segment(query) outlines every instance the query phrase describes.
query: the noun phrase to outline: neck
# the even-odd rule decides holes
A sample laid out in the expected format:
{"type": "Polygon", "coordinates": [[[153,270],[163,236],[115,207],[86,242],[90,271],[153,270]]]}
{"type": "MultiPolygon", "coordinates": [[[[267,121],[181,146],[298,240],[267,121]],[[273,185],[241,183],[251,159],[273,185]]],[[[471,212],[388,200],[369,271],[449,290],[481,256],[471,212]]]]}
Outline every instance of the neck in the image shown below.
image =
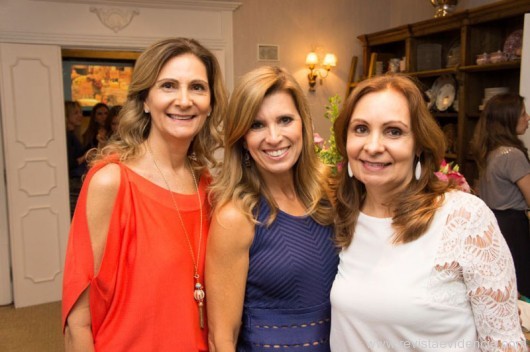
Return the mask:
{"type": "Polygon", "coordinates": [[[149,136],[144,145],[149,148],[155,157],[160,167],[165,169],[168,168],[178,171],[188,167],[188,152],[189,144],[185,145],[178,143],[169,143],[165,141],[161,141],[160,139],[149,136]]]}
{"type": "Polygon", "coordinates": [[[379,194],[375,194],[368,191],[367,192],[366,196],[361,206],[361,211],[367,215],[380,218],[387,218],[393,216],[393,212],[391,206],[391,199],[394,197],[384,196],[379,194]]]}

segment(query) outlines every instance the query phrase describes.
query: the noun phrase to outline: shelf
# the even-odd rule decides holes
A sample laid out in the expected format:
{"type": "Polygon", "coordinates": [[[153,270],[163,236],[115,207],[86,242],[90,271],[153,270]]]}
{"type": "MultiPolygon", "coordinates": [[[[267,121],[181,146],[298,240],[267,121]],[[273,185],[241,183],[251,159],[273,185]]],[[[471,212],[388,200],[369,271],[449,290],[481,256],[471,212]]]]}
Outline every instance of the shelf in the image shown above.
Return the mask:
{"type": "MultiPolygon", "coordinates": [[[[430,112],[447,135],[454,134],[454,138],[446,138],[454,143],[448,147],[451,152],[446,154],[446,158],[461,164],[462,174],[471,180],[477,178],[478,170],[473,158],[469,153],[469,143],[481,113],[478,107],[482,104],[486,88],[495,87],[508,87],[510,91],[518,92],[520,84],[521,60],[491,64],[475,65],[475,59],[478,54],[496,52],[503,48],[510,35],[516,30],[523,28],[525,13],[530,12],[530,0],[503,0],[453,14],[444,18],[435,18],[364,35],[356,37],[363,43],[363,78],[368,76],[372,54],[378,53],[377,60],[387,63],[389,59],[394,57],[405,58],[406,67],[409,71],[402,74],[412,77],[421,89],[428,90],[440,76],[449,75],[454,79],[456,94],[455,98],[458,102],[456,109],[440,112],[435,109],[430,112]],[[454,63],[448,58],[458,43],[460,64],[447,68],[447,62],[454,63]],[[432,57],[426,57],[423,53],[424,45],[432,45],[433,49],[429,52],[432,57]],[[430,67],[441,67],[434,70],[426,70],[430,67]],[[427,69],[421,71],[416,68],[427,69]]],[[[348,82],[349,88],[355,87],[356,83],[348,82]]]]}
{"type": "Polygon", "coordinates": [[[507,62],[492,64],[476,65],[462,66],[458,69],[461,71],[466,72],[481,72],[494,71],[503,70],[520,69],[521,61],[517,61],[507,62]]]}
{"type": "Polygon", "coordinates": [[[411,76],[416,77],[433,77],[440,76],[446,74],[456,74],[457,70],[457,67],[453,67],[449,68],[445,68],[436,70],[425,71],[413,72],[404,73],[411,76]]]}

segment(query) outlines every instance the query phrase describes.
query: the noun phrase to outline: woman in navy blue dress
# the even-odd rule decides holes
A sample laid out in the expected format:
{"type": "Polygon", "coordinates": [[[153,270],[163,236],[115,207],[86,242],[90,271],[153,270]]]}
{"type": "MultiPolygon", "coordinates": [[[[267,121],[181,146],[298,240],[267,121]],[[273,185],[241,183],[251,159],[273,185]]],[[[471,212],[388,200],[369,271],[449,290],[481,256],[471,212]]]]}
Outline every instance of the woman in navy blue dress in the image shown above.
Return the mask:
{"type": "Polygon", "coordinates": [[[291,351],[329,351],[330,309],[329,293],[338,263],[337,251],[332,241],[333,210],[325,186],[328,175],[314,151],[312,123],[304,93],[294,78],[284,70],[276,67],[265,66],[254,70],[243,76],[231,97],[228,112],[223,122],[224,136],[224,162],[211,192],[215,207],[209,234],[206,262],[206,295],[210,349],[217,352],[228,351],[291,351]]]}

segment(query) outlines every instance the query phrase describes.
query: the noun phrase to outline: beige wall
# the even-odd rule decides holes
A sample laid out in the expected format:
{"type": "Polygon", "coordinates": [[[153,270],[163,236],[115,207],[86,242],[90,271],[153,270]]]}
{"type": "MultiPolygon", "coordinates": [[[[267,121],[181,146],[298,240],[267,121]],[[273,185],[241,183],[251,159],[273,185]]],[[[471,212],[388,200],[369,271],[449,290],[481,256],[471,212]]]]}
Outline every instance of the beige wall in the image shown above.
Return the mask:
{"type": "MultiPolygon", "coordinates": [[[[353,55],[359,56],[358,75],[362,70],[361,66],[362,46],[356,37],[361,34],[369,33],[405,24],[428,19],[434,15],[434,9],[428,0],[281,0],[239,0],[242,4],[234,13],[234,75],[235,79],[247,71],[264,64],[274,64],[285,68],[293,74],[305,90],[308,86],[306,76],[308,72],[304,64],[306,54],[312,49],[321,47],[323,51],[331,51],[337,55],[338,63],[322,86],[317,82],[316,92],[308,94],[316,130],[324,137],[328,138],[330,125],[323,115],[328,98],[336,94],[344,97],[351,59],[353,55]],[[271,44],[280,46],[280,62],[263,62],[257,60],[257,44],[271,44]]],[[[460,10],[493,2],[494,0],[462,0],[456,9],[460,10]]]]}

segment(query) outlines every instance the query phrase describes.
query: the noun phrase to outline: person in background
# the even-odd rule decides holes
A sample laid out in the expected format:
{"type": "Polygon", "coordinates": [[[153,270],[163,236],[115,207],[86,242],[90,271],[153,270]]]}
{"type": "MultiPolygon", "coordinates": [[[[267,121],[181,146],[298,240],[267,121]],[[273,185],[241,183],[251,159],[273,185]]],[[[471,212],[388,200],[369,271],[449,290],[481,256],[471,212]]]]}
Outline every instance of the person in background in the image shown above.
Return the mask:
{"type": "Polygon", "coordinates": [[[528,156],[528,150],[518,136],[523,135],[527,129],[530,117],[526,111],[524,100],[519,94],[508,93],[495,96],[488,100],[476,127],[472,145],[472,150],[479,169],[479,179],[478,194],[493,211],[495,215],[502,233],[507,242],[513,257],[516,271],[518,291],[522,294],[530,298],[530,240],[529,223],[526,210],[530,207],[530,162],[528,156]]]}
{"type": "Polygon", "coordinates": [[[206,193],[210,178],[207,166],[216,163],[212,154],[221,141],[218,133],[219,119],[224,113],[227,98],[219,65],[214,55],[194,39],[172,38],[158,41],[144,51],[137,60],[119,126],[119,138],[106,145],[92,162],[81,192],[69,237],[63,285],[62,320],[65,335],[66,351],[208,351],[204,303],[204,260],[210,208],[206,193]]]}
{"type": "Polygon", "coordinates": [[[337,252],[332,240],[333,211],[325,186],[328,176],[314,151],[312,123],[304,93],[292,75],[277,67],[265,66],[251,71],[243,76],[230,99],[228,111],[223,121],[224,141],[224,159],[220,173],[212,187],[211,193],[215,206],[208,243],[206,265],[206,295],[208,299],[208,317],[210,332],[210,350],[218,352],[230,351],[308,350],[329,352],[330,307],[329,292],[338,262],[337,252]]]}
{"type": "Polygon", "coordinates": [[[87,151],[88,150],[93,148],[97,148],[104,145],[107,139],[110,134],[106,127],[106,122],[108,118],[109,112],[109,107],[104,103],[97,103],[92,109],[88,126],[86,130],[83,134],[83,145],[87,151]]]}
{"type": "Polygon", "coordinates": [[[109,132],[109,139],[117,133],[118,129],[119,122],[120,116],[120,112],[122,108],[122,105],[114,105],[116,106],[112,106],[109,110],[109,116],[107,117],[105,129],[109,132]]]}
{"type": "Polygon", "coordinates": [[[445,148],[443,132],[431,115],[415,82],[405,76],[389,74],[360,82],[345,103],[334,125],[337,147],[347,164],[339,177],[336,194],[336,241],[342,248],[338,270],[331,292],[332,315],[331,348],[333,352],[392,351],[418,350],[427,351],[526,351],[526,344],[519,322],[515,273],[510,253],[491,210],[476,196],[457,190],[455,183],[440,181],[435,174],[443,159],[445,148]]]}
{"type": "Polygon", "coordinates": [[[74,212],[82,185],[82,179],[87,170],[86,155],[86,151],[76,134],[77,129],[81,126],[83,118],[80,104],[76,101],[65,101],[66,134],[67,146],[67,154],[69,181],[70,216],[73,217],[74,212]]]}

